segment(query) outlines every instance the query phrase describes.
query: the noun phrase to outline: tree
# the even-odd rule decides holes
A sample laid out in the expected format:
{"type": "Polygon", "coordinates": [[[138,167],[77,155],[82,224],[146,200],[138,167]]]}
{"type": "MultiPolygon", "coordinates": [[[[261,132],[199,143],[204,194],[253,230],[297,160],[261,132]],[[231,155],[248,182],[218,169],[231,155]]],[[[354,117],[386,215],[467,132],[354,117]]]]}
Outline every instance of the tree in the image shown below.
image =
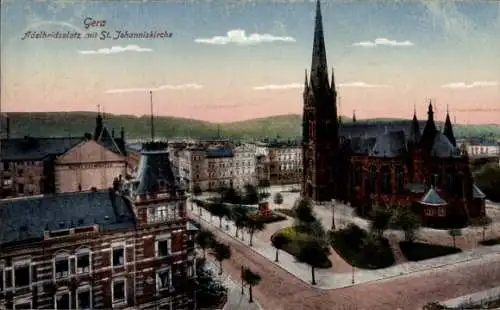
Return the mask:
{"type": "Polygon", "coordinates": [[[450,229],[449,231],[448,229],[448,234],[452,237],[453,243],[453,247],[456,247],[456,237],[462,235],[462,230],[460,229],[450,229]]]}
{"type": "Polygon", "coordinates": [[[249,245],[252,246],[253,244],[253,237],[255,232],[264,230],[265,228],[265,224],[261,221],[259,220],[258,216],[253,215],[247,217],[246,226],[250,235],[249,245]]]}
{"type": "Polygon", "coordinates": [[[248,214],[248,209],[242,205],[238,205],[233,208],[233,209],[231,213],[231,218],[234,222],[236,227],[236,232],[235,237],[238,238],[238,234],[241,229],[245,228],[247,218],[248,214]]]}
{"type": "Polygon", "coordinates": [[[290,241],[287,236],[281,233],[277,233],[271,240],[273,245],[275,248],[276,249],[275,262],[277,262],[279,261],[278,257],[279,253],[279,250],[283,248],[284,246],[290,242],[290,241]]]}
{"type": "Polygon", "coordinates": [[[283,195],[279,192],[277,192],[274,196],[274,203],[279,206],[280,205],[282,204],[284,199],[283,200],[283,195]]]}
{"type": "Polygon", "coordinates": [[[218,279],[211,270],[205,269],[203,264],[197,264],[196,269],[196,289],[197,309],[212,308],[220,303],[221,300],[226,296],[227,292],[227,288],[224,287],[222,282],[218,279]]]}
{"type": "Polygon", "coordinates": [[[498,202],[500,201],[500,191],[498,190],[500,187],[500,165],[497,163],[487,163],[474,173],[474,178],[477,185],[484,193],[490,200],[498,202]]]}
{"type": "Polygon", "coordinates": [[[379,237],[382,237],[384,232],[388,227],[391,219],[392,214],[391,213],[387,207],[375,206],[372,211],[371,215],[372,219],[370,227],[373,232],[379,237]]]}
{"type": "Polygon", "coordinates": [[[306,198],[303,198],[298,200],[293,208],[293,210],[296,216],[295,226],[299,228],[301,227],[304,228],[306,227],[315,221],[316,221],[312,208],[312,201],[306,198]]]}
{"type": "Polygon", "coordinates": [[[390,220],[391,226],[395,227],[394,228],[403,230],[405,233],[405,240],[411,242],[415,239],[416,234],[420,227],[421,226],[420,219],[409,207],[403,206],[399,206],[393,214],[390,220]]]}
{"type": "Polygon", "coordinates": [[[229,216],[229,210],[227,206],[223,203],[217,202],[210,204],[210,210],[211,214],[219,218],[219,227],[222,228],[222,221],[223,217],[228,216],[229,216]]]}
{"type": "Polygon", "coordinates": [[[486,239],[486,231],[488,227],[492,222],[492,220],[490,217],[486,216],[481,216],[481,217],[474,219],[471,220],[471,225],[479,227],[482,227],[482,241],[485,241],[486,239]]]}
{"type": "Polygon", "coordinates": [[[312,279],[311,283],[316,286],[315,273],[315,267],[323,262],[323,258],[328,254],[325,246],[315,239],[311,239],[306,241],[302,246],[299,253],[296,258],[301,262],[305,263],[311,266],[311,275],[312,279]]]}
{"type": "Polygon", "coordinates": [[[222,274],[223,271],[222,266],[222,262],[225,260],[230,259],[231,255],[231,250],[229,246],[225,244],[221,243],[216,243],[213,248],[215,253],[215,257],[219,264],[220,269],[219,270],[219,274],[222,274]]]}
{"type": "Polygon", "coordinates": [[[260,283],[262,279],[260,275],[252,271],[248,268],[244,268],[242,274],[242,280],[248,285],[249,289],[249,302],[252,303],[253,301],[253,295],[252,288],[260,283]]]}
{"type": "Polygon", "coordinates": [[[207,249],[214,245],[215,241],[215,238],[212,232],[204,229],[201,229],[197,234],[195,238],[196,243],[202,248],[203,252],[203,258],[206,259],[206,249],[207,249]]]}
{"type": "MultiPolygon", "coordinates": [[[[202,194],[202,191],[199,185],[197,184],[196,183],[193,187],[193,195],[195,198],[196,199],[202,194]]],[[[191,211],[193,211],[193,206],[196,200],[195,200],[191,199],[191,211]]]]}
{"type": "Polygon", "coordinates": [[[246,184],[244,187],[244,197],[245,203],[252,204],[257,204],[259,201],[259,195],[256,187],[251,184],[246,184]]]}

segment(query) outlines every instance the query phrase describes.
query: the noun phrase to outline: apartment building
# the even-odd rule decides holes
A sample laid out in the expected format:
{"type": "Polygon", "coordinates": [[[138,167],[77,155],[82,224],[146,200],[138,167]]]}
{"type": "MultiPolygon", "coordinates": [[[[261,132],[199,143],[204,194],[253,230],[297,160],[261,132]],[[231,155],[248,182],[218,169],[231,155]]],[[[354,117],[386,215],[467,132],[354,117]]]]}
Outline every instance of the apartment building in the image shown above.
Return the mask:
{"type": "Polygon", "coordinates": [[[288,140],[284,141],[274,140],[269,140],[257,143],[256,148],[257,163],[256,170],[256,179],[261,180],[268,179],[271,185],[277,185],[296,184],[300,183],[302,175],[302,151],[300,142],[288,140]]]}
{"type": "Polygon", "coordinates": [[[233,185],[237,188],[243,188],[245,184],[256,184],[256,146],[253,144],[239,144],[234,147],[233,151],[234,155],[233,160],[233,185]]]}
{"type": "Polygon", "coordinates": [[[167,151],[158,146],[150,145],[141,160],[138,178],[124,185],[124,191],[107,190],[58,194],[51,196],[8,199],[0,202],[0,216],[5,224],[0,226],[0,308],[15,309],[88,309],[96,308],[131,309],[191,309],[193,304],[194,255],[192,245],[188,247],[188,226],[185,210],[186,197],[183,189],[172,172],[167,151]]]}

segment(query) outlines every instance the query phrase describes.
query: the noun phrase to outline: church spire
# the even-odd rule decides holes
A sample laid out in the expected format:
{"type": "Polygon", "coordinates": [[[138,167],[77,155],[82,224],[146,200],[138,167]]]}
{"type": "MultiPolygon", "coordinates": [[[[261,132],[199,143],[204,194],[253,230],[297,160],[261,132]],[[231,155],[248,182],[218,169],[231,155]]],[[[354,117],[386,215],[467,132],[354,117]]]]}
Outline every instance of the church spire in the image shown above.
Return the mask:
{"type": "Polygon", "coordinates": [[[353,115],[352,119],[353,123],[356,123],[357,119],[356,118],[356,110],[353,110],[353,115]]]}
{"type": "Polygon", "coordinates": [[[417,117],[416,113],[416,109],[414,105],[414,113],[412,121],[410,127],[409,137],[409,141],[408,142],[413,145],[417,145],[419,143],[421,138],[420,127],[417,117]]]}
{"type": "Polygon", "coordinates": [[[320,0],[317,0],[316,5],[315,27],[314,30],[313,51],[312,53],[311,76],[311,86],[314,89],[320,88],[324,88],[328,87],[328,70],[325,45],[321,11],[320,0]]]}
{"type": "Polygon", "coordinates": [[[429,101],[428,112],[428,118],[423,132],[421,141],[424,148],[429,148],[431,147],[437,132],[437,128],[434,121],[434,113],[432,103],[432,101],[429,101]]]}
{"type": "Polygon", "coordinates": [[[334,92],[336,92],[335,77],[334,73],[334,69],[332,66],[332,70],[331,85],[331,90],[334,92]]]}
{"type": "Polygon", "coordinates": [[[456,147],[456,140],[454,136],[453,129],[449,114],[448,107],[447,110],[446,119],[445,123],[443,133],[448,139],[451,143],[452,145],[456,147]]]}
{"type": "Polygon", "coordinates": [[[98,109],[96,120],[96,126],[94,132],[94,140],[97,140],[100,136],[103,129],[103,117],[101,113],[100,105],[97,105],[97,111],[98,109]]]}
{"type": "Polygon", "coordinates": [[[304,87],[304,91],[307,91],[309,87],[308,78],[307,69],[305,69],[305,76],[304,87]]]}

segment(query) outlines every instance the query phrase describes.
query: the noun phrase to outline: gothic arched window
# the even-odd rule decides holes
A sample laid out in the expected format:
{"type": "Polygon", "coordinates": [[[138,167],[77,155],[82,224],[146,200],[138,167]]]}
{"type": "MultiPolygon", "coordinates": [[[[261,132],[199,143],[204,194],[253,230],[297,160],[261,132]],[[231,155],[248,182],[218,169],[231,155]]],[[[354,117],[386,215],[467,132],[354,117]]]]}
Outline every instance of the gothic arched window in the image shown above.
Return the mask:
{"type": "Polygon", "coordinates": [[[368,191],[371,195],[372,194],[376,193],[376,186],[378,174],[377,175],[377,170],[376,166],[372,165],[373,166],[370,166],[368,173],[368,191]]]}
{"type": "Polygon", "coordinates": [[[399,195],[400,194],[404,193],[405,188],[404,173],[404,168],[401,166],[396,166],[395,170],[396,184],[396,191],[399,195]]]}
{"type": "Polygon", "coordinates": [[[381,168],[382,183],[382,187],[381,189],[383,194],[391,194],[392,192],[391,172],[391,168],[390,167],[386,165],[381,168]]]}
{"type": "Polygon", "coordinates": [[[362,164],[360,163],[355,163],[354,174],[353,178],[355,187],[356,186],[361,186],[362,176],[362,164]]]}

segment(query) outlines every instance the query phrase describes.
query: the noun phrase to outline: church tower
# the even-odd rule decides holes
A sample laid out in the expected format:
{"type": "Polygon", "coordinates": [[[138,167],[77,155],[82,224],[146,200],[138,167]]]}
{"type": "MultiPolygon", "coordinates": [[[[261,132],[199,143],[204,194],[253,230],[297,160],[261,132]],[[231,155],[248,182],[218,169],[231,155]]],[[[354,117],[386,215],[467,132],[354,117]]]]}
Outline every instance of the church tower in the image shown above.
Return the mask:
{"type": "Polygon", "coordinates": [[[309,79],[306,73],[303,97],[304,101],[303,118],[303,165],[302,196],[317,202],[327,202],[336,197],[337,186],[335,184],[336,171],[335,166],[339,154],[339,125],[337,111],[337,95],[333,70],[331,84],[329,83],[328,70],[320,1],[316,1],[316,11],[311,69],[309,79]]]}

